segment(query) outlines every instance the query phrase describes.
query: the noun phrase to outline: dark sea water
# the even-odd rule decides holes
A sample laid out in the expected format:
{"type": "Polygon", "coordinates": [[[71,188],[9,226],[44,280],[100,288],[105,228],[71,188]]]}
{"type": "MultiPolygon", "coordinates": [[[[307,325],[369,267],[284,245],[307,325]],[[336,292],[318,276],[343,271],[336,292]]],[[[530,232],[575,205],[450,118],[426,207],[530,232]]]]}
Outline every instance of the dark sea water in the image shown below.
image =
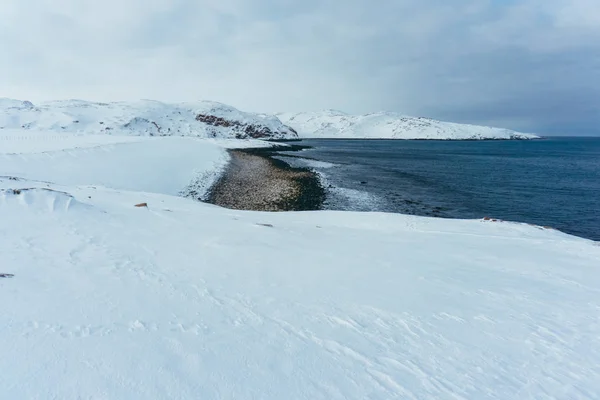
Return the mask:
{"type": "Polygon", "coordinates": [[[481,218],[486,216],[553,227],[568,233],[600,241],[600,138],[577,138],[557,137],[532,141],[415,141],[393,140],[303,140],[299,144],[313,147],[299,152],[282,153],[285,160],[296,166],[309,166],[322,175],[329,189],[325,208],[343,210],[382,211],[452,218],[481,218]]]}

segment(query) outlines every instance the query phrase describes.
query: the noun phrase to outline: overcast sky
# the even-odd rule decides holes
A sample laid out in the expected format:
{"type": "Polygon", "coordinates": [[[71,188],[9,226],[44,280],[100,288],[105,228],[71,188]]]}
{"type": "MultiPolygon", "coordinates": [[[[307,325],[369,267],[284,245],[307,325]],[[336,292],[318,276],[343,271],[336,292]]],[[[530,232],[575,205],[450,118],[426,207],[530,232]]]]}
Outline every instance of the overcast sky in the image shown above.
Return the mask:
{"type": "Polygon", "coordinates": [[[13,0],[2,0],[0,7],[0,96],[38,101],[50,99],[79,98],[89,100],[133,100],[144,98],[166,101],[218,100],[247,111],[308,111],[331,108],[357,114],[382,110],[452,121],[486,124],[545,134],[600,134],[600,0],[13,0]]]}

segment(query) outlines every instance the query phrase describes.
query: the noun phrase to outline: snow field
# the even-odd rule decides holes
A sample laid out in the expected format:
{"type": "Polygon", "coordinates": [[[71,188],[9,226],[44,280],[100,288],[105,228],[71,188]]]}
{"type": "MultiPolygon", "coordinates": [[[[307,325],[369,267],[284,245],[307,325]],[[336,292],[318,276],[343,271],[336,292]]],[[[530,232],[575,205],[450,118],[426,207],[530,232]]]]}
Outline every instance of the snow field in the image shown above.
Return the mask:
{"type": "Polygon", "coordinates": [[[113,143],[88,143],[49,149],[35,143],[18,154],[0,154],[0,273],[15,276],[0,279],[0,399],[86,398],[97,399],[199,398],[214,399],[596,399],[600,390],[600,272],[600,247],[597,243],[532,225],[478,220],[449,220],[380,213],[328,212],[262,213],[229,210],[176,196],[198,174],[209,174],[226,161],[224,147],[263,144],[177,138],[151,138],[122,143],[117,137],[113,143]],[[149,207],[133,207],[145,201],[149,207]]]}

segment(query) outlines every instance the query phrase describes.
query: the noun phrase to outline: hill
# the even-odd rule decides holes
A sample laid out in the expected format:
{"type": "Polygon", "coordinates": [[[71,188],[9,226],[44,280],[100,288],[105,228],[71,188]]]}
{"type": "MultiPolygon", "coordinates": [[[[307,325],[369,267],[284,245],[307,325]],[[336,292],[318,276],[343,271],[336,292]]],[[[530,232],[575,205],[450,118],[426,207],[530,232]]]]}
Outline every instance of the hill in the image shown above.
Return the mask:
{"type": "Polygon", "coordinates": [[[441,140],[532,139],[539,138],[535,135],[521,133],[506,129],[438,121],[428,118],[404,116],[400,114],[383,112],[361,115],[350,115],[336,110],[328,110],[319,112],[285,113],[276,114],[280,120],[296,130],[301,138],[333,138],[356,139],[366,138],[373,139],[418,139],[441,140]]]}
{"type": "Polygon", "coordinates": [[[75,100],[45,102],[35,106],[32,102],[9,99],[0,99],[0,129],[34,130],[38,131],[93,134],[103,133],[117,135],[176,136],[192,136],[209,138],[264,139],[293,139],[298,137],[295,131],[286,126],[276,117],[263,114],[248,113],[220,103],[205,101],[190,103],[169,104],[156,101],[119,102],[103,103],[75,100]]]}

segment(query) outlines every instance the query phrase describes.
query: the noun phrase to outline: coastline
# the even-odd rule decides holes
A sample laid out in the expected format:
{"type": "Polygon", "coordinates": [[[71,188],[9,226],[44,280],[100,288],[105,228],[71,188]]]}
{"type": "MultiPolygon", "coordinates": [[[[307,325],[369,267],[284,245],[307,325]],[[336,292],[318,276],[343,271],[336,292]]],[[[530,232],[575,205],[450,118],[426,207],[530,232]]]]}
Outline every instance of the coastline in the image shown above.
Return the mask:
{"type": "MultiPolygon", "coordinates": [[[[281,148],[277,147],[273,148],[229,149],[230,161],[224,172],[207,193],[206,202],[231,209],[261,211],[298,211],[321,210],[325,199],[325,192],[316,173],[308,168],[294,168],[285,162],[271,157],[281,148]]],[[[298,150],[305,147],[291,145],[289,150],[298,150]]]]}

